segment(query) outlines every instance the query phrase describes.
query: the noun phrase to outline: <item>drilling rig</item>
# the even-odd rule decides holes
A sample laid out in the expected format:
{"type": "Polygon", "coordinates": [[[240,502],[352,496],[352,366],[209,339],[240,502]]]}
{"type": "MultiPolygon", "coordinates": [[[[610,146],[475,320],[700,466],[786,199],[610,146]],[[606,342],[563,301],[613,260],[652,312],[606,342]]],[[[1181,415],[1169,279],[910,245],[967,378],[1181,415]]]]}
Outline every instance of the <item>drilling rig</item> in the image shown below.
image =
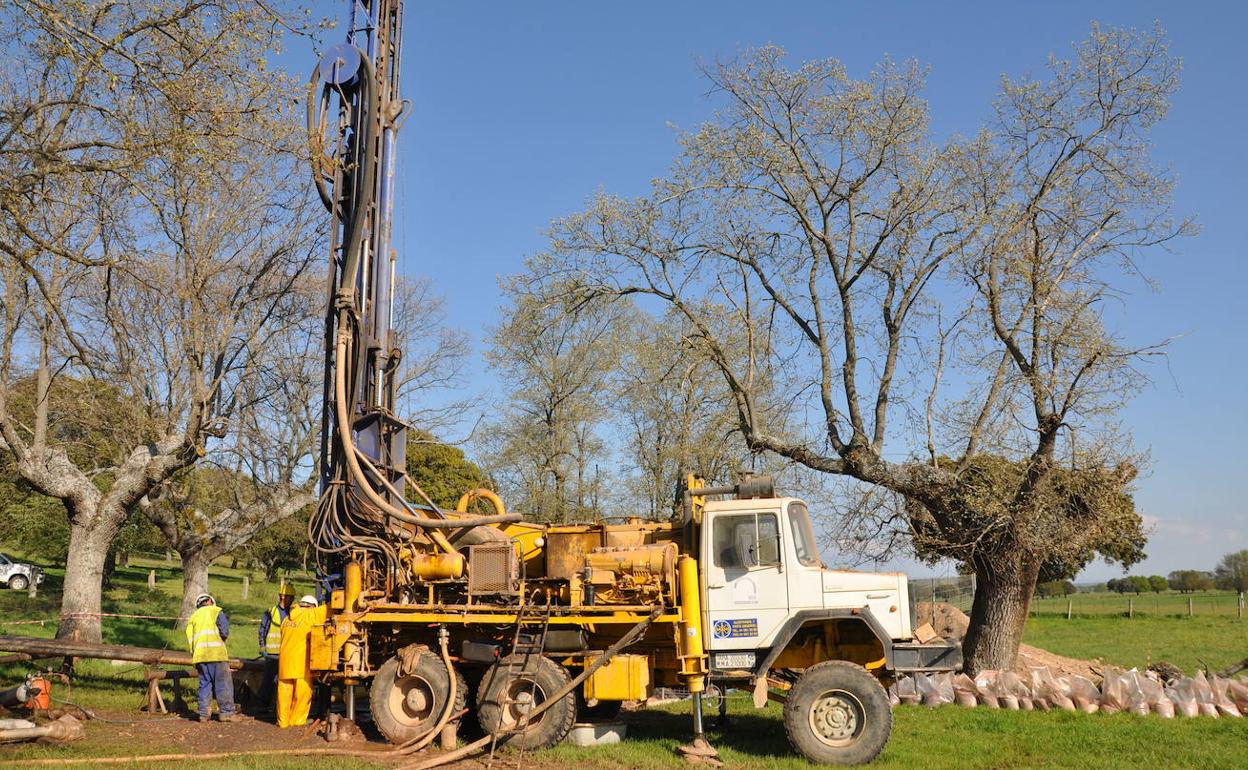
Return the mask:
{"type": "Polygon", "coordinates": [[[670,520],[552,525],[525,521],[490,490],[467,490],[454,511],[440,509],[405,472],[406,424],[395,411],[401,346],[391,325],[396,259],[391,243],[397,129],[413,108],[399,94],[402,6],[399,0],[352,1],[345,41],[326,51],[308,85],[307,118],[315,187],[332,220],[325,344],[324,416],[320,448],[321,498],[308,528],[329,619],[313,631],[311,666],[325,685],[342,686],[348,716],[354,717],[356,686],[369,685],[369,711],[378,730],[392,742],[420,748],[458,719],[474,719],[491,742],[536,749],[561,742],[576,721],[612,717],[622,702],[645,700],[658,685],[689,691],[692,715],[691,758],[714,758],[703,737],[703,695],[709,683],[751,691],[760,709],[769,699],[782,701],[786,731],[794,748],[813,762],[850,765],[872,760],[883,748],[892,726],[884,685],[903,672],[955,670],[961,663],[957,646],[915,641],[912,600],[903,574],[829,570],[820,559],[807,507],[800,499],[778,496],[768,478],[744,476],[735,484],[711,487],[690,476],[679,493],[679,513],[670,520]]]}

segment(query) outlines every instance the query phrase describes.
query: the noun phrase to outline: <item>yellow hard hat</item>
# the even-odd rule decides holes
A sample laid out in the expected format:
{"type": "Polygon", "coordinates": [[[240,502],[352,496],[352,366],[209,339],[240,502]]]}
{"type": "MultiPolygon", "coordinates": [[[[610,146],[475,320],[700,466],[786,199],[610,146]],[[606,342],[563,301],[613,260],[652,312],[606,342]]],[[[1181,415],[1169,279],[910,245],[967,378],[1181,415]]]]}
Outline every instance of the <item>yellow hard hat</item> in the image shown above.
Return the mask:
{"type": "Polygon", "coordinates": [[[294,590],[292,586],[283,581],[279,588],[278,596],[293,597],[295,594],[294,590]]]}

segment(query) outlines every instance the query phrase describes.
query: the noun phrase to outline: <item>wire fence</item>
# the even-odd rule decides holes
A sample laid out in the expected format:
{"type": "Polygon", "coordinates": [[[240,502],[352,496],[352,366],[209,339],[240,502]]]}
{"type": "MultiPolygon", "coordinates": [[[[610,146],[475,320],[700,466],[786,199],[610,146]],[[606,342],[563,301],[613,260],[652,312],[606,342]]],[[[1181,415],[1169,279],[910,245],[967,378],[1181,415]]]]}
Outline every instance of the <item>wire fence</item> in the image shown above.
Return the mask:
{"type": "Polygon", "coordinates": [[[1032,616],[1085,617],[1091,616],[1158,617],[1232,617],[1242,619],[1245,611],[1245,599],[1243,593],[1210,591],[1191,593],[1166,592],[1146,594],[1078,593],[1066,596],[1034,598],[1031,605],[1032,616]]]}
{"type": "MultiPolygon", "coordinates": [[[[1030,615],[1040,617],[1101,617],[1110,616],[1133,617],[1230,617],[1242,619],[1247,608],[1244,594],[1231,591],[1208,591],[1189,593],[1169,591],[1154,593],[1115,593],[1103,592],[1078,592],[1068,595],[1032,598],[1030,615]]],[[[918,578],[909,581],[912,601],[949,604],[969,614],[972,605],[975,588],[975,576],[954,576],[938,578],[918,578]]]]}
{"type": "Polygon", "coordinates": [[[970,613],[976,582],[974,575],[957,575],[949,577],[923,578],[912,579],[908,581],[912,602],[935,603],[943,603],[951,605],[965,612],[970,613]]]}

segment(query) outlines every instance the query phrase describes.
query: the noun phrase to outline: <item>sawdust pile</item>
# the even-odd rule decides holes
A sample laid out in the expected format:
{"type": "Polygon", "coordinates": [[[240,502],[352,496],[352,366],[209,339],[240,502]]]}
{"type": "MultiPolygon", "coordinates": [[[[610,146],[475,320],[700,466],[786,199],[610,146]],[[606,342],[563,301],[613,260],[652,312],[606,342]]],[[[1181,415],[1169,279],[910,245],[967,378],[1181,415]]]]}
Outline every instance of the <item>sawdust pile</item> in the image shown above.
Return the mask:
{"type": "MultiPolygon", "coordinates": [[[[1020,647],[1014,670],[1019,676],[1028,677],[1032,667],[1046,666],[1057,676],[1081,675],[1096,681],[1100,681],[1103,664],[1098,660],[1082,660],[1061,656],[1024,643],[1020,647]]],[[[959,609],[946,603],[918,602],[917,607],[918,624],[931,623],[937,634],[951,641],[961,641],[965,636],[969,623],[969,617],[959,609]]]]}

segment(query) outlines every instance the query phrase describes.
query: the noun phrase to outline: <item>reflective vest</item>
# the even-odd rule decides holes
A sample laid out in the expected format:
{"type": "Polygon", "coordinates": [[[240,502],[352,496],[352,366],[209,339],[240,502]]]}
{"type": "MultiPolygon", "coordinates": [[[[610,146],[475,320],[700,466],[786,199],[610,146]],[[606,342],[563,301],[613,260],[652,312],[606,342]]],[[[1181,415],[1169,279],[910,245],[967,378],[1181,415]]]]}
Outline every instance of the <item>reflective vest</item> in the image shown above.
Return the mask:
{"type": "Polygon", "coordinates": [[[265,651],[271,655],[279,655],[282,636],[281,628],[283,621],[279,607],[275,606],[269,609],[270,622],[264,645],[265,651]]]}
{"type": "Polygon", "coordinates": [[[217,627],[217,619],[222,610],[217,605],[208,605],[198,609],[190,616],[185,630],[187,640],[192,656],[192,663],[225,661],[229,658],[227,649],[217,627]]]}

